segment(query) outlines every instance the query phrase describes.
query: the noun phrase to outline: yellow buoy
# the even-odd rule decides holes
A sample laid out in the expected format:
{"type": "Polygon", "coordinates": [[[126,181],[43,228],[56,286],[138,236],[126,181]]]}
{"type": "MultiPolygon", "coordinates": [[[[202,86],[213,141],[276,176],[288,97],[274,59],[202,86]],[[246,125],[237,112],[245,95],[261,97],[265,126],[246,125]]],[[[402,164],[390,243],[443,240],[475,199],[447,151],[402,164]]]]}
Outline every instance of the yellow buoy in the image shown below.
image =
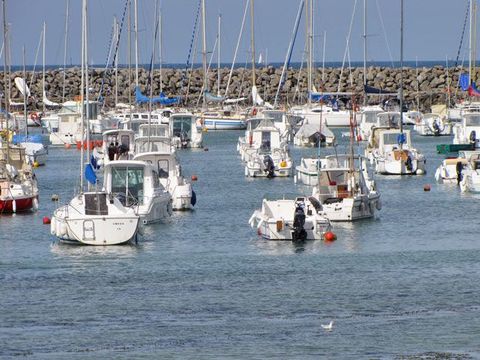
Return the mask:
{"type": "Polygon", "coordinates": [[[280,167],[284,168],[287,167],[287,162],[284,160],[282,160],[280,164],[280,167]]]}
{"type": "Polygon", "coordinates": [[[39,164],[36,160],[33,164],[34,169],[35,168],[39,167],[39,164]]]}

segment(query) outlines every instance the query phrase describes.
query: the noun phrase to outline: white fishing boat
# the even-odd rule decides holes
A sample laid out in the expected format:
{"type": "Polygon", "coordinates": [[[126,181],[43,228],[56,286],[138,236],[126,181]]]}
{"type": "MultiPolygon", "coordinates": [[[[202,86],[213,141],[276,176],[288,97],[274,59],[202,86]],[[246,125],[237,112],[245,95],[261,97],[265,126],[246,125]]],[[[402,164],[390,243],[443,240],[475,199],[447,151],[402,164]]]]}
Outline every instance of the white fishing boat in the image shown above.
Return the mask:
{"type": "Polygon", "coordinates": [[[256,229],[258,234],[264,238],[270,240],[289,240],[295,242],[300,242],[308,240],[320,240],[324,238],[325,233],[331,230],[330,220],[323,215],[318,213],[317,207],[318,203],[314,198],[312,203],[310,198],[302,197],[298,197],[294,199],[271,200],[263,199],[261,209],[254,212],[249,221],[250,226],[256,229]]]}
{"type": "Polygon", "coordinates": [[[181,167],[176,156],[175,149],[171,144],[171,140],[168,136],[168,126],[164,125],[150,125],[150,127],[146,126],[141,127],[141,136],[136,138],[135,143],[135,155],[134,160],[139,160],[148,162],[157,166],[157,172],[160,182],[170,194],[172,198],[172,206],[173,210],[191,210],[196,202],[196,195],[190,183],[186,181],[182,174],[181,167]],[[147,132],[150,131],[150,136],[147,132]]]}
{"type": "Polygon", "coordinates": [[[417,122],[414,126],[414,130],[421,136],[447,136],[451,135],[452,129],[452,125],[448,122],[446,118],[441,117],[440,115],[431,113],[432,114],[426,114],[419,118],[417,122]]]}
{"type": "Polygon", "coordinates": [[[350,124],[350,110],[340,110],[333,107],[329,105],[320,105],[322,106],[308,107],[310,106],[296,107],[292,108],[292,112],[297,115],[303,116],[309,124],[313,124],[317,126],[317,128],[320,127],[320,119],[322,119],[322,127],[348,127],[350,124]]]}
{"type": "Polygon", "coordinates": [[[376,172],[381,174],[400,175],[420,175],[425,174],[426,161],[424,155],[412,146],[411,141],[410,130],[403,131],[395,129],[393,130],[382,130],[376,133],[378,145],[371,153],[371,160],[373,160],[374,167],[376,172]]]}
{"type": "Polygon", "coordinates": [[[172,140],[172,144],[177,148],[199,148],[203,147],[203,134],[202,130],[197,127],[197,123],[199,120],[196,116],[190,113],[184,112],[186,113],[175,113],[170,116],[169,124],[170,126],[170,135],[172,140]]]}
{"type": "Polygon", "coordinates": [[[480,148],[480,112],[472,112],[463,114],[462,119],[460,123],[456,123],[453,127],[453,133],[454,135],[453,144],[473,144],[476,148],[480,148]]]}
{"type": "Polygon", "coordinates": [[[77,141],[81,141],[83,137],[81,131],[81,114],[76,112],[62,112],[57,114],[58,120],[58,129],[53,127],[47,129],[51,132],[50,133],[49,137],[50,143],[54,146],[69,144],[76,144],[77,141]]]}
{"type": "Polygon", "coordinates": [[[321,160],[323,166],[318,169],[319,178],[312,195],[319,203],[320,212],[326,216],[330,221],[352,221],[374,217],[376,211],[381,209],[380,195],[376,189],[375,183],[368,171],[366,158],[358,155],[330,155],[321,160]]]}
{"type": "Polygon", "coordinates": [[[274,126],[271,120],[265,119],[252,131],[252,147],[245,151],[245,157],[246,161],[245,168],[245,175],[251,177],[286,177],[291,176],[293,163],[289,153],[288,144],[281,141],[280,134],[280,130],[274,126]]]}
{"type": "Polygon", "coordinates": [[[172,212],[172,198],[159,181],[158,167],[151,163],[145,161],[133,160],[118,160],[107,163],[104,168],[104,191],[119,199],[122,204],[126,207],[134,206],[143,224],[147,224],[160,221],[170,216],[172,212]]]}
{"type": "Polygon", "coordinates": [[[301,183],[305,185],[314,186],[318,184],[318,176],[319,170],[322,166],[322,160],[317,157],[313,158],[301,158],[300,165],[296,166],[296,174],[294,180],[297,183],[301,183]]]}

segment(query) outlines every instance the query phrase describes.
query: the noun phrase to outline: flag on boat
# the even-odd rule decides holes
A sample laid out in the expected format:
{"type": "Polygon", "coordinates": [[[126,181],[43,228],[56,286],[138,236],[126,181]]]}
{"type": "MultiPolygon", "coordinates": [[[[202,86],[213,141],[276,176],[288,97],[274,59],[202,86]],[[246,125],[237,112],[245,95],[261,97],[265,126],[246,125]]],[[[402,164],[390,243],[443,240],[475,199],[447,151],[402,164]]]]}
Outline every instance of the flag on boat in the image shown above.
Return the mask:
{"type": "Polygon", "coordinates": [[[171,98],[166,96],[164,93],[160,93],[159,97],[155,97],[151,98],[151,99],[143,94],[142,93],[139,87],[135,87],[135,94],[136,102],[140,104],[144,103],[148,103],[152,100],[152,103],[158,103],[162,105],[172,105],[180,102],[180,98],[179,97],[175,97],[171,98]]]}
{"type": "Polygon", "coordinates": [[[94,185],[95,185],[97,181],[97,177],[95,173],[95,171],[92,165],[90,163],[86,165],[85,172],[85,177],[87,180],[89,182],[94,185]]]}
{"type": "Polygon", "coordinates": [[[464,91],[465,91],[469,90],[470,82],[469,74],[467,73],[463,73],[460,75],[459,84],[460,88],[464,91]]]}

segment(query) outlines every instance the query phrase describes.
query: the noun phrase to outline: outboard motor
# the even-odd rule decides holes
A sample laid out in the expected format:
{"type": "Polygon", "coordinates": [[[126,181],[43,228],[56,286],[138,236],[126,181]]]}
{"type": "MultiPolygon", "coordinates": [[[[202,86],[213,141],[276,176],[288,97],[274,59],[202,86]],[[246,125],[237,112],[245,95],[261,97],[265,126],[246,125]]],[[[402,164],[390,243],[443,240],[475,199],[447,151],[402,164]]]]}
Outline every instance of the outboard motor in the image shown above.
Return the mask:
{"type": "Polygon", "coordinates": [[[412,159],[410,155],[409,153],[405,162],[406,169],[411,172],[413,169],[412,159]]]}
{"type": "Polygon", "coordinates": [[[302,205],[302,204],[297,203],[294,216],[292,236],[292,241],[295,242],[304,242],[307,238],[307,233],[305,229],[304,230],[305,220],[306,218],[304,209],[302,205]]]}
{"type": "Polygon", "coordinates": [[[274,172],[275,168],[273,160],[269,155],[265,155],[263,161],[264,166],[264,170],[267,174],[268,179],[269,178],[273,178],[274,176],[274,172]]]}
{"type": "Polygon", "coordinates": [[[326,136],[319,132],[316,132],[309,137],[309,142],[313,143],[315,147],[319,147],[326,142],[326,136]]]}
{"type": "Polygon", "coordinates": [[[437,121],[438,120],[434,120],[432,125],[434,136],[439,136],[440,134],[440,127],[437,121]]]}
{"type": "Polygon", "coordinates": [[[475,144],[476,140],[476,131],[474,130],[472,130],[469,136],[469,139],[471,144],[475,144]]]}
{"type": "Polygon", "coordinates": [[[463,164],[461,161],[458,161],[456,164],[457,182],[458,186],[462,180],[462,176],[463,164]]]}

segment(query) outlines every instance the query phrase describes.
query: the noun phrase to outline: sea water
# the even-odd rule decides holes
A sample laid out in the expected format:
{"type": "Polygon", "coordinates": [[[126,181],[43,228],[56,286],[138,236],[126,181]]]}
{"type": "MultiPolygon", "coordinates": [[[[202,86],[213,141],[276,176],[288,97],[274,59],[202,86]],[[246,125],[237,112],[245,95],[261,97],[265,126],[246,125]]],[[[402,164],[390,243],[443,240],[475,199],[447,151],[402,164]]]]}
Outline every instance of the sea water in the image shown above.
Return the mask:
{"type": "MultiPolygon", "coordinates": [[[[80,151],[50,148],[47,165],[36,170],[40,192],[40,208],[37,213],[0,216],[0,357],[26,356],[47,359],[86,358],[177,358],[188,359],[233,358],[256,359],[299,358],[326,359],[395,358],[450,353],[463,358],[480,358],[480,256],[479,195],[461,194],[456,185],[436,185],[433,174],[443,158],[435,153],[435,144],[451,142],[450,138],[413,137],[414,144],[427,156],[426,176],[375,176],[383,205],[378,218],[351,223],[334,223],[334,231],[338,238],[334,243],[310,242],[300,246],[287,242],[273,242],[259,238],[247,222],[253,211],[261,207],[262,198],[294,193],[310,194],[311,188],[294,184],[292,179],[253,179],[244,177],[244,168],[236,151],[236,140],[243,132],[212,132],[204,134],[207,150],[179,150],[178,154],[186,178],[196,174],[199,180],[193,183],[198,201],[193,212],[177,212],[165,222],[148,227],[138,245],[106,247],[71,246],[58,243],[50,234],[49,225],[42,225],[42,217],[51,216],[57,204],[50,200],[52,194],[59,194],[61,204],[70,200],[78,184],[80,151]],[[320,325],[334,322],[333,331],[325,331],[320,325]],[[432,184],[431,192],[424,192],[424,184],[432,184]]],[[[292,153],[297,165],[302,156],[316,156],[318,150],[293,148],[292,153]]],[[[333,152],[322,148],[321,153],[333,152]]]]}

